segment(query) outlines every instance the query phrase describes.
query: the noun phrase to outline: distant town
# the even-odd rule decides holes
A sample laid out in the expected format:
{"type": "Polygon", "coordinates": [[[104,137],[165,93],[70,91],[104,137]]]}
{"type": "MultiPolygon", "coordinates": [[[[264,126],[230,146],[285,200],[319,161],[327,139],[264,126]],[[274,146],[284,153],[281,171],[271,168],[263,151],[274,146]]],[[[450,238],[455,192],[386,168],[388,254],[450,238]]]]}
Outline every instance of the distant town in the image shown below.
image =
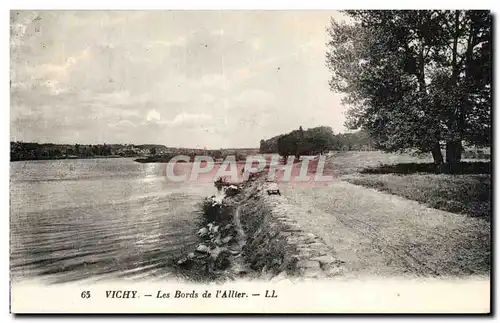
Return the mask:
{"type": "Polygon", "coordinates": [[[157,144],[144,144],[140,145],[130,144],[62,144],[25,142],[15,141],[10,144],[10,161],[32,160],[73,159],[100,158],[135,158],[140,162],[160,162],[167,161],[175,155],[187,155],[193,157],[197,155],[212,156],[215,160],[224,158],[229,155],[235,155],[237,160],[244,160],[248,155],[262,153],[296,154],[301,146],[300,154],[317,154],[332,150],[372,150],[372,143],[368,135],[361,131],[355,133],[334,135],[331,127],[317,127],[304,130],[300,128],[289,133],[276,136],[266,140],[261,140],[259,148],[204,149],[169,147],[157,144]]]}
{"type": "Polygon", "coordinates": [[[17,141],[10,144],[11,150],[11,161],[24,160],[64,159],[92,158],[107,157],[134,157],[147,155],[153,153],[159,152],[167,148],[162,145],[150,145],[104,144],[89,145],[77,144],[72,145],[68,144],[40,143],[24,142],[17,141]]]}
{"type": "Polygon", "coordinates": [[[222,158],[226,155],[232,154],[237,155],[243,153],[246,155],[250,153],[258,153],[259,148],[223,149],[211,150],[205,149],[168,147],[164,145],[152,144],[135,145],[133,144],[94,144],[96,145],[73,144],[36,143],[15,141],[10,143],[10,161],[31,160],[75,159],[100,158],[139,158],[139,161],[146,160],[145,161],[177,155],[208,155],[216,158],[222,158]]]}

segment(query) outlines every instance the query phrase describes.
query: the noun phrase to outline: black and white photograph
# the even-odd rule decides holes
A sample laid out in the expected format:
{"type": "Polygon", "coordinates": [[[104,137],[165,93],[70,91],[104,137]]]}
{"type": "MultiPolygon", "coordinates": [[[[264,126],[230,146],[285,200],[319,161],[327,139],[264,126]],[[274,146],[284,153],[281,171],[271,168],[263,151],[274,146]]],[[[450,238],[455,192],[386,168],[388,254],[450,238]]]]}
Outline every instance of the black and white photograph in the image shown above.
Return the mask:
{"type": "Polygon", "coordinates": [[[9,216],[11,313],[327,313],[331,314],[390,313],[490,313],[490,281],[492,261],[492,140],[493,14],[488,10],[10,10],[10,109],[9,216]]]}

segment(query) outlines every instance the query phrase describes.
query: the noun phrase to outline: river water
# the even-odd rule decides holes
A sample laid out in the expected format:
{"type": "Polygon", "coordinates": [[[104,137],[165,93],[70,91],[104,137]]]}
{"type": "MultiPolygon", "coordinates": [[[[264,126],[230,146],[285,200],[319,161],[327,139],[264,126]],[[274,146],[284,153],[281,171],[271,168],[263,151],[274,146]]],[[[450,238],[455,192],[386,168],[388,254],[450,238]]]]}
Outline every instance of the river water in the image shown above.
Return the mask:
{"type": "MultiPolygon", "coordinates": [[[[214,187],[211,181],[192,183],[174,183],[165,179],[164,164],[139,164],[130,159],[119,158],[115,159],[94,159],[10,162],[10,222],[11,274],[13,281],[31,278],[41,279],[47,283],[57,283],[87,279],[163,279],[169,277],[179,278],[174,261],[183,253],[193,248],[198,241],[194,233],[201,199],[214,193],[214,187]]],[[[189,162],[183,167],[190,167],[189,162]]]]}

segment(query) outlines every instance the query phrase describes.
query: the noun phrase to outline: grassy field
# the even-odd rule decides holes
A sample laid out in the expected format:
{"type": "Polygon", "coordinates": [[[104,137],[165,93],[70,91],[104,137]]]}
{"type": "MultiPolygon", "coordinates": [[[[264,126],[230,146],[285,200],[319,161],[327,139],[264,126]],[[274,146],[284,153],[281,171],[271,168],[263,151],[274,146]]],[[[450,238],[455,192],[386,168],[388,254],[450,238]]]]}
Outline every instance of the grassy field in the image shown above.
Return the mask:
{"type": "Polygon", "coordinates": [[[385,165],[394,165],[404,163],[428,163],[432,161],[429,156],[421,156],[406,154],[385,153],[380,151],[338,151],[333,153],[329,158],[330,166],[340,175],[358,173],[368,168],[379,167],[385,165]]]}
{"type": "Polygon", "coordinates": [[[365,152],[338,152],[331,156],[330,163],[343,180],[359,185],[390,193],[423,203],[427,206],[455,213],[465,214],[470,216],[483,218],[489,221],[491,214],[491,178],[490,163],[483,160],[466,160],[461,166],[458,174],[452,174],[437,173],[430,158],[426,156],[414,156],[407,154],[390,154],[373,151],[365,152]]]}
{"type": "Polygon", "coordinates": [[[488,220],[491,213],[491,180],[489,175],[459,175],[437,174],[410,174],[406,175],[394,174],[360,174],[359,176],[345,179],[350,183],[367,187],[397,195],[413,200],[421,202],[431,207],[455,213],[466,214],[476,217],[482,217],[488,220]]]}

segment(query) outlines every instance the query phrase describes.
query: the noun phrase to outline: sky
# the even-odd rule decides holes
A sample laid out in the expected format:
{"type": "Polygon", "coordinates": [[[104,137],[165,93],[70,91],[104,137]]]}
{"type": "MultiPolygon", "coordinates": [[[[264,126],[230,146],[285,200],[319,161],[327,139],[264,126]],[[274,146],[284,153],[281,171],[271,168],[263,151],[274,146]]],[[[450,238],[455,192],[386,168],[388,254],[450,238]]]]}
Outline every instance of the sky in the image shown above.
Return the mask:
{"type": "Polygon", "coordinates": [[[331,18],[342,19],[342,14],[331,11],[73,11],[11,11],[11,140],[39,142],[94,144],[103,143],[161,144],[173,147],[219,148],[258,147],[261,140],[302,127],[331,126],[336,133],[344,131],[344,108],[340,103],[341,95],[330,91],[328,84],[330,76],[325,61],[327,36],[325,30],[331,18]]]}

